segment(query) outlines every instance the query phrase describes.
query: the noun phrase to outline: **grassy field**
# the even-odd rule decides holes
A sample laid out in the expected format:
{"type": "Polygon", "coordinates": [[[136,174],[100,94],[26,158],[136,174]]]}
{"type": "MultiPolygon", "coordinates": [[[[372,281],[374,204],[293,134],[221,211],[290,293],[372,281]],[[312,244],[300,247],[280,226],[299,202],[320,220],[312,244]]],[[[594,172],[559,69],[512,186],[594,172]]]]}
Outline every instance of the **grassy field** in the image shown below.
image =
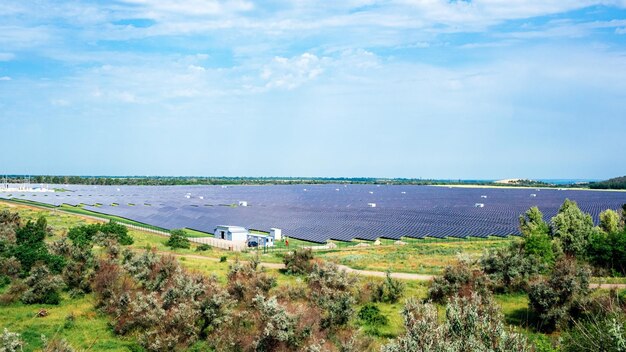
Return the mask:
{"type": "Polygon", "coordinates": [[[463,253],[475,257],[480,256],[485,249],[508,246],[516,238],[462,239],[415,239],[403,238],[402,241],[408,243],[404,245],[394,245],[392,240],[381,240],[381,245],[364,247],[344,246],[342,250],[320,251],[316,256],[357,269],[381,271],[390,270],[396,272],[427,274],[440,274],[446,266],[455,261],[458,254],[463,253]]]}

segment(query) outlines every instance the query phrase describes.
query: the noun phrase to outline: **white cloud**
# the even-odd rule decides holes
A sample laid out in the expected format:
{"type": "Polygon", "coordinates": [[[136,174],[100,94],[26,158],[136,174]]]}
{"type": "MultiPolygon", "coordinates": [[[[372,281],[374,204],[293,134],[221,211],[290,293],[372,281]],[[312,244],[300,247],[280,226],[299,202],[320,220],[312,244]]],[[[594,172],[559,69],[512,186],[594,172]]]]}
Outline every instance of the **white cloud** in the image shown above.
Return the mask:
{"type": "Polygon", "coordinates": [[[12,80],[11,77],[7,76],[1,76],[0,79],[0,81],[8,81],[12,80]]]}
{"type": "Polygon", "coordinates": [[[276,57],[268,64],[263,67],[260,74],[260,78],[265,81],[265,88],[278,88],[293,89],[319,76],[324,70],[324,66],[329,63],[329,58],[320,58],[313,54],[309,53],[304,54],[290,58],[280,57],[276,57]]]}

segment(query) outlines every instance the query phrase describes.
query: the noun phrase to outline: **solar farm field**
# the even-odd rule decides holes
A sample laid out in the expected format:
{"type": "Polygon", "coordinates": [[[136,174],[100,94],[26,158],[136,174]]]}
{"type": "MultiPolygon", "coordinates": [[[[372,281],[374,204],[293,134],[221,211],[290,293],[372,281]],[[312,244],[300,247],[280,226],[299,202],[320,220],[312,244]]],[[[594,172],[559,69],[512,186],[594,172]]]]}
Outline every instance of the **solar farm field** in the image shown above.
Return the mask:
{"type": "Polygon", "coordinates": [[[81,206],[87,210],[121,217],[166,229],[185,228],[211,233],[217,224],[237,225],[266,232],[273,227],[281,228],[286,236],[316,242],[324,242],[330,239],[348,241],[356,238],[371,240],[378,238],[398,239],[402,237],[423,238],[508,236],[517,234],[518,216],[532,206],[539,206],[547,219],[553,216],[566,198],[577,201],[582,210],[591,214],[596,222],[601,211],[605,209],[619,209],[626,201],[626,192],[515,188],[474,188],[419,186],[331,185],[235,186],[97,186],[61,185],[65,192],[44,193],[28,192],[0,193],[0,198],[24,200],[58,206],[62,204],[81,206]]]}

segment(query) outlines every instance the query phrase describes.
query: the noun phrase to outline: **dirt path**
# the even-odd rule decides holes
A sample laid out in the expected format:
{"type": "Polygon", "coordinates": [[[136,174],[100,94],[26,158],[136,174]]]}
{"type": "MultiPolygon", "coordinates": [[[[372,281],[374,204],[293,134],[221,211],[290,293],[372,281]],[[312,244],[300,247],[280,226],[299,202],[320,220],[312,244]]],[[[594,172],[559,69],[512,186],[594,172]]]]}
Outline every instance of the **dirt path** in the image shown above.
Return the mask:
{"type": "MultiPolygon", "coordinates": [[[[431,281],[437,276],[435,275],[408,273],[404,273],[392,272],[391,277],[396,279],[418,281],[431,281]]],[[[344,265],[338,265],[339,268],[346,271],[360,276],[375,277],[385,277],[387,272],[354,269],[344,265]]],[[[591,283],[590,288],[611,289],[626,289],[626,284],[591,283]]],[[[164,254],[171,254],[180,257],[187,257],[197,259],[215,261],[219,261],[219,258],[208,257],[197,255],[176,254],[171,252],[160,252],[164,254]]],[[[285,268],[284,264],[280,263],[271,263],[261,262],[259,265],[266,268],[279,270],[285,268]]]]}

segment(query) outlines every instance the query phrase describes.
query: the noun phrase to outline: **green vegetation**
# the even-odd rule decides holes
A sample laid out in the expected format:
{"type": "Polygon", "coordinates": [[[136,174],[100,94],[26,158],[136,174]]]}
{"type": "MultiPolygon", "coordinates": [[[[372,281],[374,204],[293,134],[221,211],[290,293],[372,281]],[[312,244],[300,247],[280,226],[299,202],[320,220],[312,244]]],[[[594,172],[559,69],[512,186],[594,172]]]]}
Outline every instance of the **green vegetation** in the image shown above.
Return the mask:
{"type": "Polygon", "coordinates": [[[626,189],[626,176],[620,176],[622,177],[618,177],[603,181],[599,182],[592,182],[589,184],[589,188],[594,189],[626,189]]]}
{"type": "Polygon", "coordinates": [[[186,235],[185,231],[180,229],[176,229],[171,231],[170,230],[170,235],[168,241],[167,239],[166,245],[172,249],[182,248],[184,249],[188,249],[191,247],[190,242],[186,235]]]}
{"type": "MultiPolygon", "coordinates": [[[[576,351],[594,346],[593,335],[618,343],[623,337],[625,292],[589,292],[590,273],[585,262],[597,265],[602,258],[619,264],[619,250],[601,258],[591,250],[597,242],[600,249],[619,244],[624,232],[622,214],[605,212],[599,227],[591,229],[594,235],[580,236],[586,243],[575,261],[564,252],[560,236],[553,234],[554,222],[546,223],[538,210],[526,213],[522,239],[404,239],[404,246],[383,238],[380,246],[354,247],[359,241],[339,244],[337,249],[314,251],[295,248],[265,253],[234,253],[217,249],[197,251],[201,246],[191,242],[189,248],[169,248],[165,236],[133,229],[126,231],[133,243],[122,248],[115,230],[105,235],[106,223],[56,211],[0,202],[0,210],[12,209],[1,217],[5,224],[0,226],[0,248],[16,248],[16,231],[27,224],[49,256],[62,257],[62,264],[54,271],[55,262],[38,261],[25,273],[19,260],[2,253],[0,267],[0,326],[7,327],[7,341],[22,343],[25,351],[68,345],[77,350],[268,350],[340,350],[344,351],[395,350],[419,351],[423,343],[457,351],[479,349],[494,351],[494,344],[510,350],[526,349],[576,351]],[[326,259],[340,259],[358,253],[368,268],[394,269],[438,259],[438,267],[430,272],[445,274],[433,283],[399,280],[388,277],[361,278],[348,274],[326,259]],[[257,262],[284,262],[291,270],[267,269],[257,262]],[[423,304],[430,297],[441,303],[423,304]],[[379,258],[385,258],[384,263],[374,263],[379,258]]],[[[567,222],[586,218],[571,208],[558,224],[561,234],[577,228],[567,222]]],[[[617,264],[609,274],[621,275],[617,264]]],[[[614,345],[606,344],[608,350],[620,350],[614,345]]],[[[602,281],[623,282],[621,277],[602,281]]]]}

